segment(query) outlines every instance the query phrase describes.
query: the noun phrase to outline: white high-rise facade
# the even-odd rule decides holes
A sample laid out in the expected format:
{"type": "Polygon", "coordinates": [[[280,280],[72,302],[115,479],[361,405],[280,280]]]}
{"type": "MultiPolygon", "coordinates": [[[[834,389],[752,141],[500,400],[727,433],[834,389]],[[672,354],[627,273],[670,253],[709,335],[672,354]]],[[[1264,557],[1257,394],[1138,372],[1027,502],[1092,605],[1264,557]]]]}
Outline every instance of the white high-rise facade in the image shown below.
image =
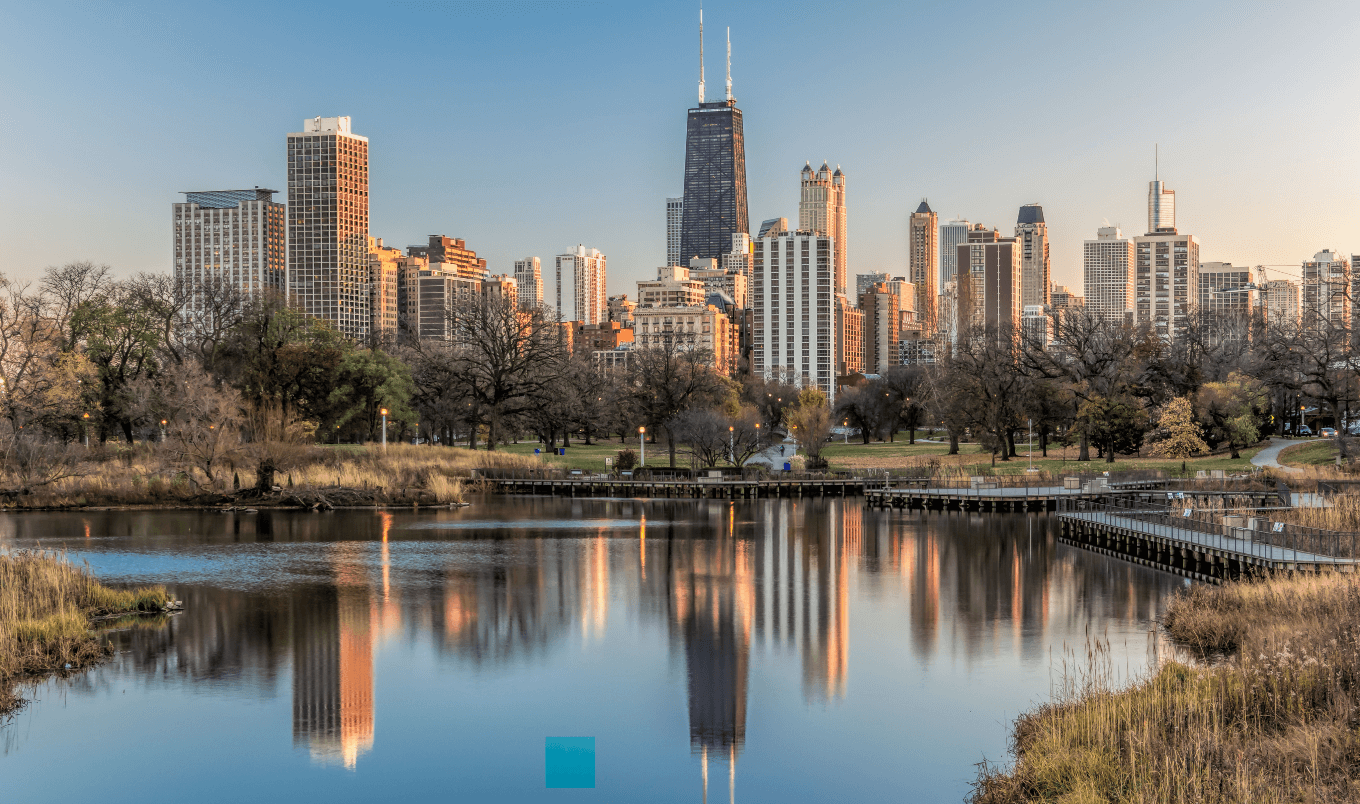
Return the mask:
{"type": "Polygon", "coordinates": [[[835,240],[828,235],[799,231],[794,233],[760,238],[754,242],[752,299],[753,315],[752,369],[754,374],[803,386],[817,386],[834,402],[837,348],[834,302],[835,240]]]}
{"type": "Polygon", "coordinates": [[[350,117],[318,118],[304,120],[302,132],[287,134],[288,216],[288,292],[308,314],[332,324],[343,334],[357,341],[367,339],[371,323],[370,269],[368,247],[368,139],[352,134],[350,117]]]}
{"type": "Polygon", "coordinates": [[[1049,306],[1051,283],[1049,241],[1042,208],[1039,204],[1029,204],[1020,208],[1015,229],[1015,238],[1021,247],[1021,307],[1049,306]]]}
{"type": "Polygon", "coordinates": [[[1330,249],[1316,253],[1312,260],[1303,261],[1301,283],[1300,325],[1306,328],[1313,328],[1324,322],[1336,329],[1349,329],[1351,322],[1351,300],[1350,296],[1352,267],[1347,257],[1330,249]]]}
{"type": "Polygon", "coordinates": [[[575,320],[590,325],[599,324],[607,319],[606,272],[606,257],[599,250],[579,245],[575,252],[556,256],[557,309],[562,320],[575,320]],[[572,272],[574,307],[570,319],[562,308],[563,269],[572,272]]]}
{"type": "Polygon", "coordinates": [[[835,242],[836,261],[834,267],[835,292],[844,293],[847,279],[848,231],[846,208],[846,179],[839,166],[832,173],[826,162],[814,173],[808,162],[800,174],[801,179],[798,230],[813,233],[822,233],[832,238],[835,242]]]}
{"type": "Polygon", "coordinates": [[[1083,246],[1083,288],[1087,309],[1106,321],[1121,323],[1131,316],[1134,303],[1134,283],[1135,247],[1132,239],[1125,238],[1116,226],[1099,227],[1096,240],[1085,240],[1083,246]]]}
{"type": "Polygon", "coordinates": [[[971,225],[968,220],[956,219],[940,225],[939,230],[939,246],[940,288],[945,282],[954,281],[957,270],[957,246],[967,242],[971,225]]]}
{"type": "Polygon", "coordinates": [[[683,197],[666,198],[666,205],[667,215],[666,220],[667,242],[667,265],[682,265],[681,246],[681,238],[683,219],[683,197]]]}
{"type": "Polygon", "coordinates": [[[528,257],[514,262],[514,277],[517,283],[518,305],[520,309],[534,309],[545,303],[543,291],[540,257],[528,257]]]}
{"type": "Polygon", "coordinates": [[[1134,238],[1135,252],[1134,284],[1135,288],[1134,319],[1135,324],[1148,324],[1166,342],[1179,340],[1188,322],[1190,312],[1199,306],[1199,245],[1193,236],[1179,234],[1176,227],[1174,191],[1168,190],[1162,182],[1155,180],[1149,184],[1148,216],[1148,234],[1134,238]]]}
{"type": "Polygon", "coordinates": [[[275,191],[257,188],[248,190],[185,192],[186,201],[172,205],[173,227],[173,276],[188,294],[191,306],[202,304],[204,284],[214,278],[245,294],[285,290],[286,266],[284,229],[286,207],[272,200],[275,191]]]}

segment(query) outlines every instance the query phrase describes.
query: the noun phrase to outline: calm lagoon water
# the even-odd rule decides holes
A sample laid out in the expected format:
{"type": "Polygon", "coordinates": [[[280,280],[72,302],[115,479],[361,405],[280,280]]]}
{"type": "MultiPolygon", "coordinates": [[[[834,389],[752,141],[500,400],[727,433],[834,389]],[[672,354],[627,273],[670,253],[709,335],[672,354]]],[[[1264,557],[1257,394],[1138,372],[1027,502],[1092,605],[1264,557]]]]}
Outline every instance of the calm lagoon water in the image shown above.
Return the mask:
{"type": "Polygon", "coordinates": [[[708,801],[960,801],[981,759],[1004,759],[1010,719],[1046,697],[1068,650],[1083,655],[1089,638],[1108,639],[1116,667],[1134,674],[1148,663],[1150,629],[1180,578],[1057,543],[1052,517],[868,511],[856,500],[658,501],[488,497],[458,511],[28,513],[0,516],[0,548],[65,548],[111,583],[166,583],[186,605],[184,613],[113,633],[118,655],[94,671],[39,685],[35,701],[0,729],[0,801],[404,802],[693,802],[708,801]],[[595,737],[595,789],[545,788],[545,739],[564,736],[595,737]]]}

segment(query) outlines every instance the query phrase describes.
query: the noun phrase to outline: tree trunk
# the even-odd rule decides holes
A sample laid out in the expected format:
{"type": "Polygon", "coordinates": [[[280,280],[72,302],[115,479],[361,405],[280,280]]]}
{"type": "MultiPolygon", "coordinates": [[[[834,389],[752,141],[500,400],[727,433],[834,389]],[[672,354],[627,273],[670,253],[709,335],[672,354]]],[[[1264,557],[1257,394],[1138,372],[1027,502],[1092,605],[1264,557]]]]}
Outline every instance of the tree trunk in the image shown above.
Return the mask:
{"type": "Polygon", "coordinates": [[[488,424],[487,451],[494,451],[498,432],[498,428],[499,412],[493,408],[488,424]]]}
{"type": "Polygon", "coordinates": [[[1040,434],[1040,438],[1041,456],[1047,458],[1047,430],[1041,430],[1040,434]]]}
{"type": "Polygon", "coordinates": [[[959,438],[957,432],[952,429],[948,431],[950,446],[947,455],[955,455],[959,454],[959,438]]]}
{"type": "Polygon", "coordinates": [[[470,426],[469,443],[469,449],[475,451],[477,448],[477,424],[473,422],[470,426]]]}
{"type": "Polygon", "coordinates": [[[916,428],[914,426],[909,429],[909,443],[914,446],[915,440],[915,432],[916,428]]]}
{"type": "Polygon", "coordinates": [[[274,484],[276,466],[272,456],[266,456],[261,458],[257,466],[257,475],[256,490],[262,494],[270,492],[274,484]]]}
{"type": "Polygon", "coordinates": [[[994,461],[996,451],[1000,452],[1002,461],[1010,461],[1009,434],[1005,429],[993,431],[999,446],[998,450],[994,450],[994,461]]]}
{"type": "Polygon", "coordinates": [[[593,444],[591,439],[592,435],[591,419],[587,417],[587,421],[585,427],[585,433],[584,444],[588,446],[593,444]]]}
{"type": "Polygon", "coordinates": [[[1115,462],[1115,452],[1113,448],[1106,449],[1106,458],[1105,462],[1108,464],[1111,464],[1115,462]]]}
{"type": "Polygon", "coordinates": [[[569,439],[570,434],[568,429],[564,426],[562,433],[562,445],[564,449],[570,446],[569,439]]]}
{"type": "Polygon", "coordinates": [[[1008,429],[1006,432],[1006,442],[1008,449],[1008,457],[1018,457],[1017,448],[1016,450],[1014,432],[1008,429]]]}
{"type": "Polygon", "coordinates": [[[669,427],[665,427],[668,440],[669,462],[670,468],[675,468],[675,443],[672,432],[669,427]]]}
{"type": "Polygon", "coordinates": [[[1090,461],[1090,448],[1089,435],[1083,431],[1081,437],[1077,461],[1090,461]]]}

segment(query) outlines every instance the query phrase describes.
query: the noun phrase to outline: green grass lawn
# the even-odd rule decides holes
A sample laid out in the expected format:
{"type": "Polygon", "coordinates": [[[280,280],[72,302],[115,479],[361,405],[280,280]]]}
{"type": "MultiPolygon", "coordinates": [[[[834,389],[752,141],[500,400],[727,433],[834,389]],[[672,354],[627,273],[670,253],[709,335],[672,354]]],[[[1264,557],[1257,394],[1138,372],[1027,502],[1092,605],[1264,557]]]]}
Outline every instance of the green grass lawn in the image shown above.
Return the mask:
{"type": "MultiPolygon", "coordinates": [[[[920,456],[940,455],[942,463],[961,466],[972,475],[993,472],[991,454],[982,452],[977,444],[961,443],[959,457],[947,456],[948,442],[907,444],[904,439],[895,443],[830,443],[822,451],[834,471],[855,468],[897,467],[905,465],[904,459],[920,456]]],[[[1043,458],[1036,445],[1032,466],[1056,474],[1067,472],[1094,472],[1156,469],[1172,474],[1180,474],[1182,461],[1120,456],[1112,465],[1095,458],[1089,462],[1076,462],[1077,448],[1066,449],[1067,460],[1062,460],[1063,451],[1057,447],[1050,448],[1050,457],[1043,458]]],[[[1233,459],[1225,455],[1188,459],[1185,463],[1187,473],[1192,476],[1198,470],[1251,471],[1250,459],[1257,453],[1256,447],[1240,451],[1241,458],[1233,459]]],[[[1025,444],[1016,446],[1020,456],[1007,461],[997,459],[994,471],[999,474],[1021,474],[1029,465],[1025,444]]]]}
{"type": "Polygon", "coordinates": [[[1309,443],[1293,445],[1281,451],[1278,460],[1282,465],[1297,467],[1327,465],[1336,463],[1337,450],[1335,442],[1330,439],[1320,439],[1309,443]]]}
{"type": "MultiPolygon", "coordinates": [[[[632,440],[626,445],[620,444],[616,437],[605,441],[597,441],[590,446],[574,441],[567,447],[565,456],[547,454],[543,445],[537,442],[526,442],[497,448],[510,453],[532,455],[535,448],[544,449],[543,459],[549,464],[569,469],[579,469],[583,471],[601,473],[606,471],[605,457],[615,457],[621,449],[630,449],[638,453],[638,443],[632,440]]],[[[647,462],[654,466],[668,465],[668,455],[664,441],[657,444],[647,444],[647,462]]],[[[677,465],[689,466],[688,452],[683,453],[677,448],[677,465]]]]}

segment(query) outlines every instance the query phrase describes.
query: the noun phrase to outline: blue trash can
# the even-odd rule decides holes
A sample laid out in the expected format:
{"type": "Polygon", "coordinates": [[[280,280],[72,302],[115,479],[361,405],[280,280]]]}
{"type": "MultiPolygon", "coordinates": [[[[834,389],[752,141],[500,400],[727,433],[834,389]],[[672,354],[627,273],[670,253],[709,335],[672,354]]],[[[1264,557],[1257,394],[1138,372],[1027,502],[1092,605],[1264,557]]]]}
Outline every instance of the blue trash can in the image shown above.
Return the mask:
{"type": "Polygon", "coordinates": [[[787,472],[787,471],[791,471],[791,463],[789,462],[785,462],[783,466],[783,470],[787,472]]]}
{"type": "Polygon", "coordinates": [[[534,454],[537,455],[541,454],[541,450],[539,448],[535,448],[534,450],[534,454]]]}
{"type": "Polygon", "coordinates": [[[565,456],[566,452],[566,448],[559,448],[559,455],[561,456],[565,456]]]}

